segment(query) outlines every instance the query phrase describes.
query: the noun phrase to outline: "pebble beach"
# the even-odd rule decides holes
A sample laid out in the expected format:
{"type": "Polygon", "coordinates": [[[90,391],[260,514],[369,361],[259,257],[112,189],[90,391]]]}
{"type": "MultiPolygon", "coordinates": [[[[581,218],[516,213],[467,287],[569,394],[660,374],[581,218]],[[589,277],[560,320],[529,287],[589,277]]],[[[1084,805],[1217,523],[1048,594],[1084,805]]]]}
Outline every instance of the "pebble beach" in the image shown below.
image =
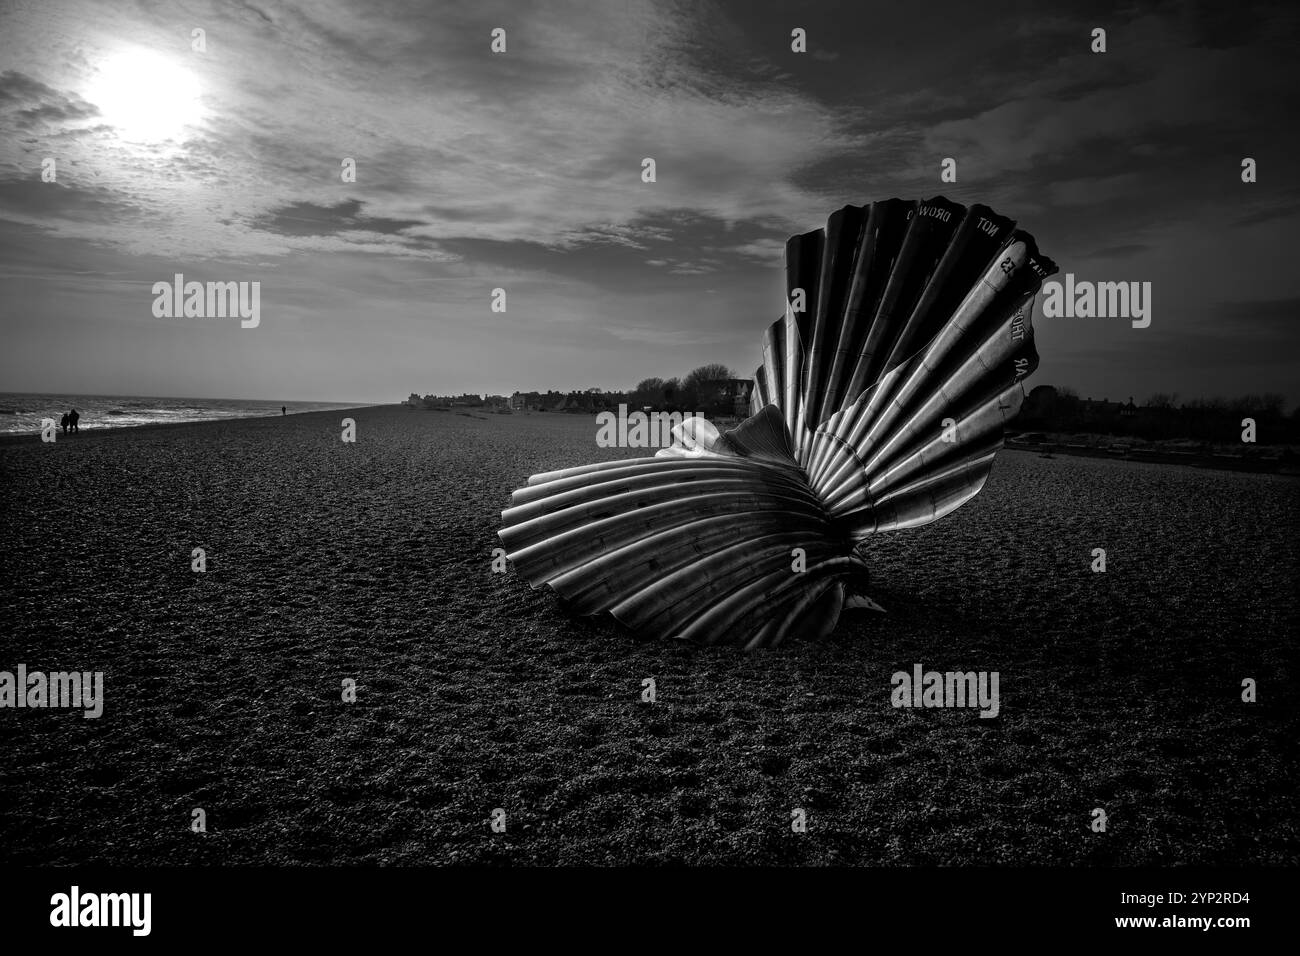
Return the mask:
{"type": "Polygon", "coordinates": [[[380,406],[269,418],[83,431],[46,445],[33,435],[0,439],[1,669],[103,671],[103,716],[52,709],[0,709],[0,837],[7,862],[22,864],[325,864],[1295,865],[1300,859],[1295,635],[1300,623],[1300,479],[1004,450],[983,493],[943,521],[871,542],[872,597],[886,612],[848,611],[828,639],[753,653],[642,641],[609,620],[571,618],[553,596],[491,566],[501,511],[529,474],[646,451],[598,447],[590,416],[504,415],[380,406]],[[999,672],[1000,714],[891,707],[891,673],[924,668],[999,672]],[[341,441],[343,417],[356,420],[356,442],[341,441]],[[791,832],[792,809],[805,811],[807,832],[791,832]],[[1257,682],[1257,701],[1242,702],[1244,678],[1257,682]],[[1109,817],[1104,834],[1089,826],[1099,806],[1109,817]],[[644,679],[655,679],[656,702],[642,702],[644,679]],[[1095,548],[1106,550],[1106,572],[1092,571],[1095,548]],[[203,549],[206,571],[192,570],[194,548],[203,549]],[[505,810],[505,832],[490,826],[496,808],[505,810]]]}

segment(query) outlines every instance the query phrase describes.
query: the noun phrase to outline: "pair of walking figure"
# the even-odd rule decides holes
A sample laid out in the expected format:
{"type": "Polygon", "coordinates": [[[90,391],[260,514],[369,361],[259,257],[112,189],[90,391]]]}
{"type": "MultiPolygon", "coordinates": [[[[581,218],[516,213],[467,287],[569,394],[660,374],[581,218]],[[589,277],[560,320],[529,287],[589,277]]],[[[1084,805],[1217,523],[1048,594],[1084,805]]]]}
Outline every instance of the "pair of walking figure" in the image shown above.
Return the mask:
{"type": "Polygon", "coordinates": [[[60,424],[65,435],[69,430],[75,432],[79,431],[78,424],[80,416],[74,407],[70,412],[63,415],[60,424]]]}

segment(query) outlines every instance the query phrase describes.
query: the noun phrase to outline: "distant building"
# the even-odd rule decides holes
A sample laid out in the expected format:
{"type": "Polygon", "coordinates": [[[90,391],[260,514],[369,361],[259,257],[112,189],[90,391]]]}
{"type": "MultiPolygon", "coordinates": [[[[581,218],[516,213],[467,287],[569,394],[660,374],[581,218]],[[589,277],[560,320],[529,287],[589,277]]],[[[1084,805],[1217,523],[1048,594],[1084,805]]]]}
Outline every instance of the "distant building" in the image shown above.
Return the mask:
{"type": "MultiPolygon", "coordinates": [[[[621,404],[636,405],[633,396],[627,392],[607,391],[598,387],[566,392],[551,389],[544,393],[515,391],[508,395],[477,395],[466,393],[456,396],[420,395],[412,394],[405,404],[411,407],[442,410],[457,408],[475,407],[504,412],[564,412],[574,414],[593,414],[606,410],[617,409],[621,404]]],[[[745,379],[727,379],[706,383],[700,390],[700,408],[691,409],[707,416],[730,417],[747,417],[753,382],[745,379]]],[[[672,395],[667,395],[667,404],[672,404],[672,395]]]]}
{"type": "Polygon", "coordinates": [[[1054,421],[1058,414],[1059,395],[1056,389],[1049,385],[1039,385],[1030,390],[1025,399],[1019,416],[1023,421],[1031,423],[1054,421]]]}
{"type": "Polygon", "coordinates": [[[753,381],[748,379],[731,379],[729,385],[731,394],[733,414],[738,417],[748,417],[752,397],[753,381]]]}
{"type": "Polygon", "coordinates": [[[1146,442],[1157,442],[1170,440],[1240,444],[1242,417],[1270,415],[1270,434],[1278,445],[1300,441],[1300,410],[1287,417],[1277,410],[1271,412],[1258,408],[1259,397],[1248,396],[1235,400],[1196,401],[1177,406],[1174,395],[1158,394],[1151,396],[1147,404],[1139,406],[1131,395],[1126,402],[1111,402],[1107,399],[1079,398],[1071,390],[1042,385],[1029,390],[1016,419],[1016,428],[1027,432],[1064,433],[1122,436],[1146,442]]]}
{"type": "Polygon", "coordinates": [[[703,383],[700,387],[699,406],[698,411],[706,417],[748,417],[753,385],[750,379],[720,379],[703,383]]]}

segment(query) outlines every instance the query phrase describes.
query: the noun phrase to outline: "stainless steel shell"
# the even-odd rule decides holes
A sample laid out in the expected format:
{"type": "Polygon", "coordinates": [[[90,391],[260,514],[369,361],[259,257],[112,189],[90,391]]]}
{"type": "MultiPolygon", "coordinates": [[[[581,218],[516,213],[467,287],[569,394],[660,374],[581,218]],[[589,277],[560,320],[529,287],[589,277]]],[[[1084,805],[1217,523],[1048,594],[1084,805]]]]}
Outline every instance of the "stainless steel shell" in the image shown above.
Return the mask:
{"type": "Polygon", "coordinates": [[[652,458],[606,462],[535,476],[513,495],[499,534],[512,564],[535,587],[547,584],[581,614],[607,613],[644,635],[769,647],[797,634],[817,637],[833,629],[846,596],[866,583],[865,543],[871,534],[921,525],[947,514],[980,491],[1024,394],[1020,383],[1037,365],[1031,314],[1037,292],[1056,265],[1038,253],[1033,238],[985,206],[964,207],[941,198],[919,202],[892,200],[838,210],[821,230],[793,237],[786,245],[786,313],[764,332],[749,420],[722,434],[700,422],[673,430],[679,441],[652,458]]]}

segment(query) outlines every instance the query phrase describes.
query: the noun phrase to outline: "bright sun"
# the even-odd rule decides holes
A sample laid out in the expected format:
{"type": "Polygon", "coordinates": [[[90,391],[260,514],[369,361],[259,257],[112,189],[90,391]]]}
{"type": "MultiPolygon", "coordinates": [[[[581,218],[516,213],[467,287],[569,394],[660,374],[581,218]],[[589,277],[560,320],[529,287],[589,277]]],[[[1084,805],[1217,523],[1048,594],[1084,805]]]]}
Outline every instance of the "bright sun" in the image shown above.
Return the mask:
{"type": "Polygon", "coordinates": [[[185,126],[196,123],[200,117],[199,86],[193,74],[153,51],[142,51],[118,54],[105,61],[89,97],[99,109],[105,121],[114,127],[120,137],[131,141],[151,143],[177,138],[185,126]]]}

